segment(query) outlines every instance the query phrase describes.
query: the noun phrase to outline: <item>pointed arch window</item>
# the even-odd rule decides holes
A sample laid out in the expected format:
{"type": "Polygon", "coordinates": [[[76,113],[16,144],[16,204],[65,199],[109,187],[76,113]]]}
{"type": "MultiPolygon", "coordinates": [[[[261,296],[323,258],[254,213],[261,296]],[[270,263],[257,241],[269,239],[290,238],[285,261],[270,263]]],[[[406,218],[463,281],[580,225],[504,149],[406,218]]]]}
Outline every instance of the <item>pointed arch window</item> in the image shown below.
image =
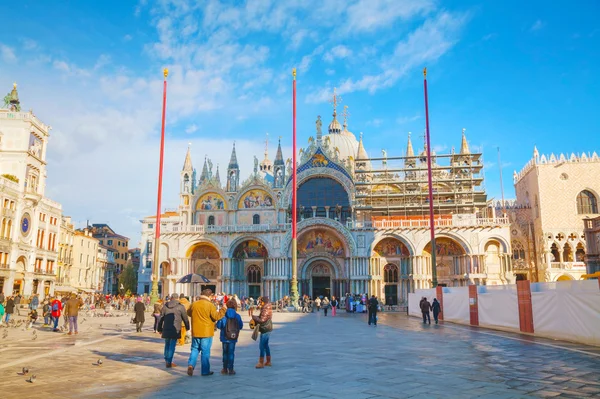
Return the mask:
{"type": "Polygon", "coordinates": [[[250,284],[260,284],[261,282],[261,271],[259,267],[255,265],[252,265],[248,267],[247,274],[247,282],[250,284]]]}
{"type": "Polygon", "coordinates": [[[212,215],[208,217],[208,222],[206,223],[210,226],[214,226],[215,224],[215,217],[212,215]]]}
{"type": "Polygon", "coordinates": [[[577,199],[577,208],[578,214],[597,214],[598,212],[597,198],[593,193],[587,190],[583,190],[578,194],[577,199]]]}
{"type": "Polygon", "coordinates": [[[253,216],[253,224],[257,225],[260,224],[260,215],[256,214],[254,215],[253,216]]]}
{"type": "Polygon", "coordinates": [[[384,267],[384,282],[387,283],[398,283],[399,279],[399,271],[397,266],[393,264],[389,264],[384,267]]]}

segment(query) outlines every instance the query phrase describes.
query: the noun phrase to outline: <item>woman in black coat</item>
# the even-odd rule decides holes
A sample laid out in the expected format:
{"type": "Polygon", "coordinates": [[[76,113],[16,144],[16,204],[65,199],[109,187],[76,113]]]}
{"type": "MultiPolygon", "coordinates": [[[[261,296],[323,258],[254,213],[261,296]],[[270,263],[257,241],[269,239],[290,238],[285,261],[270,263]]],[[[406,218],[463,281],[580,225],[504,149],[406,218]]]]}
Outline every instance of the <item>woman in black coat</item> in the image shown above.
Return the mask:
{"type": "Polygon", "coordinates": [[[440,304],[435,297],[433,300],[432,307],[435,324],[438,324],[438,319],[440,311],[441,313],[441,308],[440,304]]]}
{"type": "Polygon", "coordinates": [[[142,301],[142,297],[138,297],[136,304],[134,306],[136,329],[137,332],[142,332],[142,327],[145,321],[145,306],[142,301]]]}

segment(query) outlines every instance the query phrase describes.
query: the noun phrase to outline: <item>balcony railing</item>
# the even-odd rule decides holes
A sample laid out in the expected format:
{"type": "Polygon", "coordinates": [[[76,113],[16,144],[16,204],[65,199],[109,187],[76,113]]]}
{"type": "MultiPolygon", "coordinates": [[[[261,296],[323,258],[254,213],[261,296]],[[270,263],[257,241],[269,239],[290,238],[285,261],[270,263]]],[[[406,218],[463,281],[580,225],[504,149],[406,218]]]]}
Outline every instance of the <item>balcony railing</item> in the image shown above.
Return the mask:
{"type": "Polygon", "coordinates": [[[206,234],[217,233],[227,233],[250,232],[284,231],[290,228],[291,224],[254,224],[250,225],[212,225],[208,226],[200,225],[172,226],[166,226],[164,233],[202,233],[206,234]]]}
{"type": "MultiPolygon", "coordinates": [[[[388,229],[411,228],[430,228],[430,218],[423,218],[419,219],[395,220],[366,221],[368,222],[354,221],[347,222],[348,228],[357,229],[388,229]]],[[[434,219],[434,227],[482,227],[505,226],[509,225],[509,219],[504,217],[494,218],[478,218],[474,217],[468,218],[452,217],[454,218],[438,218],[434,219]]]]}
{"type": "Polygon", "coordinates": [[[9,264],[3,263],[1,264],[0,265],[0,269],[7,269],[9,268],[9,264]]]}
{"type": "Polygon", "coordinates": [[[585,262],[551,262],[550,264],[550,268],[552,269],[569,270],[573,269],[576,270],[586,270],[586,266],[585,262]]]}

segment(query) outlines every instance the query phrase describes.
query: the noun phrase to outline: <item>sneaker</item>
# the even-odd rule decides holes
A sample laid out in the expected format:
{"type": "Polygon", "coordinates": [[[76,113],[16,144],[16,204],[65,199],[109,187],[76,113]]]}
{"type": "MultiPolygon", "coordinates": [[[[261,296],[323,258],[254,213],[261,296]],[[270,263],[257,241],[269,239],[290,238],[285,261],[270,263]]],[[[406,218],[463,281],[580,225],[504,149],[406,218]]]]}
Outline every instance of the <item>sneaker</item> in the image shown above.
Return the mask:
{"type": "Polygon", "coordinates": [[[194,368],[190,365],[189,367],[188,365],[187,371],[187,375],[189,376],[193,376],[193,374],[194,368]]]}
{"type": "Polygon", "coordinates": [[[214,374],[214,373],[215,372],[211,371],[207,374],[202,374],[202,376],[210,376],[214,374]]]}

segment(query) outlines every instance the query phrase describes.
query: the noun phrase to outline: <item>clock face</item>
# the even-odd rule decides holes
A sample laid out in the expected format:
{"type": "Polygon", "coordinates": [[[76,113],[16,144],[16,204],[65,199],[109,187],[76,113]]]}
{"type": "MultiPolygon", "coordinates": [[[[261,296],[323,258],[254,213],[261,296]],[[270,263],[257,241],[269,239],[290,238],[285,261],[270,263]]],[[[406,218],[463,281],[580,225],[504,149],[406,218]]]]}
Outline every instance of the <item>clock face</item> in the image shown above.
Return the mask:
{"type": "Polygon", "coordinates": [[[30,230],[31,226],[31,219],[29,214],[27,213],[25,213],[22,218],[21,221],[21,230],[23,235],[26,236],[27,236],[30,230]]]}

